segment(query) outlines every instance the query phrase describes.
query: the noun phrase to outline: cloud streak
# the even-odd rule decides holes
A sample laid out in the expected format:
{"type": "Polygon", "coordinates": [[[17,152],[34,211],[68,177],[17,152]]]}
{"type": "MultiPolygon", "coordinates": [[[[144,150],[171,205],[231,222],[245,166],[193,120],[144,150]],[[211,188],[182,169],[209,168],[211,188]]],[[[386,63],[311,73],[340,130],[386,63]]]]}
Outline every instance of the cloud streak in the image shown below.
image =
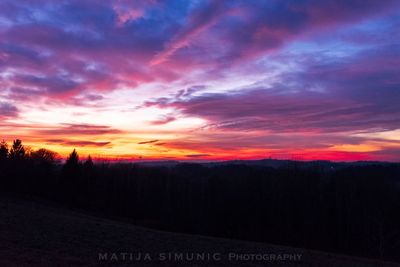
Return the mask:
{"type": "Polygon", "coordinates": [[[97,142],[91,141],[75,140],[71,140],[53,139],[49,139],[45,141],[52,144],[57,144],[62,145],[80,147],[101,147],[108,146],[112,143],[110,142],[97,142]]]}
{"type": "Polygon", "coordinates": [[[157,140],[154,140],[144,141],[137,143],[141,145],[146,144],[152,144],[157,142],[160,140],[155,139],[157,140]]]}

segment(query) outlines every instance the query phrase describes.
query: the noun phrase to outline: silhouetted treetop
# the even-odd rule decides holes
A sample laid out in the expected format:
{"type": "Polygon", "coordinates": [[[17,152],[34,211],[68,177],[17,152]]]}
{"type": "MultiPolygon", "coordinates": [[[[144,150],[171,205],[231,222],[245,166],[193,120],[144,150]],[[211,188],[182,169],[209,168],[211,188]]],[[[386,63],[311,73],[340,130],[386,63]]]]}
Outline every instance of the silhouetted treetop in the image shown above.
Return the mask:
{"type": "Polygon", "coordinates": [[[87,168],[92,168],[94,164],[93,163],[92,157],[89,155],[87,159],[84,164],[84,167],[87,168]]]}
{"type": "Polygon", "coordinates": [[[39,163],[46,164],[52,164],[56,161],[57,155],[57,153],[53,151],[46,149],[42,148],[40,149],[32,152],[31,155],[31,159],[39,163]]]}
{"type": "Polygon", "coordinates": [[[10,159],[15,160],[21,160],[25,158],[26,151],[25,150],[24,146],[22,145],[22,141],[18,139],[17,139],[13,141],[13,144],[10,150],[9,155],[10,159]]]}
{"type": "Polygon", "coordinates": [[[66,162],[66,165],[69,166],[78,166],[79,164],[79,156],[76,150],[77,149],[74,149],[69,156],[66,162]]]}
{"type": "Polygon", "coordinates": [[[8,145],[3,139],[0,143],[0,162],[1,160],[5,160],[8,158],[9,148],[8,150],[8,145]]]}

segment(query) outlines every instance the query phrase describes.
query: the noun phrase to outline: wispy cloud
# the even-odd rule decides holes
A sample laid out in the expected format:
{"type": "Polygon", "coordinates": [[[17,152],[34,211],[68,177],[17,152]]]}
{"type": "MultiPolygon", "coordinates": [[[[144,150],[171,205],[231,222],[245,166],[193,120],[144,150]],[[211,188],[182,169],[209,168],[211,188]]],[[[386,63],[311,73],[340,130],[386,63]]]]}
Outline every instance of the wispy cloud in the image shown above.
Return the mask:
{"type": "Polygon", "coordinates": [[[144,144],[150,144],[158,142],[160,140],[150,140],[148,141],[144,141],[137,143],[141,145],[144,144]]]}

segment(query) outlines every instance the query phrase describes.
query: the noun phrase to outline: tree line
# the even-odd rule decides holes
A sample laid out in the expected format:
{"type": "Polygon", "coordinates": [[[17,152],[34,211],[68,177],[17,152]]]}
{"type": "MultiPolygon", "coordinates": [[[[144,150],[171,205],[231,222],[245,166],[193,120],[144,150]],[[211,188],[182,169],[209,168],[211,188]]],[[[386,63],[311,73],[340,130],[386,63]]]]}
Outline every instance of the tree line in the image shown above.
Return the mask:
{"type": "Polygon", "coordinates": [[[38,196],[70,206],[92,211],[102,215],[128,219],[134,223],[165,230],[264,242],[389,260],[400,261],[400,165],[396,164],[349,165],[343,168],[331,169],[316,165],[301,167],[303,162],[276,168],[242,164],[215,164],[211,165],[183,163],[172,166],[143,166],[139,164],[117,163],[94,163],[90,157],[82,161],[75,149],[64,162],[57,161],[57,153],[44,149],[31,151],[23,146],[21,140],[15,140],[10,148],[3,141],[0,146],[0,185],[2,190],[38,196]]]}

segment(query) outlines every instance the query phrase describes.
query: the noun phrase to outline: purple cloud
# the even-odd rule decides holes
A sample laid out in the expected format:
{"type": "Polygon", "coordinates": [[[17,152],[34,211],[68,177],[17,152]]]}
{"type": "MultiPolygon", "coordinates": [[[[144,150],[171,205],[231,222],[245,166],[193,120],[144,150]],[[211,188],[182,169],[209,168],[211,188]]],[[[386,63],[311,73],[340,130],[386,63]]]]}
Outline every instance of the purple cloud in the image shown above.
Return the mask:
{"type": "Polygon", "coordinates": [[[9,103],[4,102],[0,102],[0,118],[6,119],[7,118],[13,118],[18,117],[19,113],[17,107],[9,103]]]}
{"type": "Polygon", "coordinates": [[[163,125],[176,120],[177,119],[173,116],[167,115],[169,116],[163,116],[156,120],[150,122],[150,124],[155,125],[163,125]]]}
{"type": "Polygon", "coordinates": [[[333,28],[383,14],[399,5],[396,1],[254,1],[250,4],[246,1],[201,1],[194,3],[166,3],[155,1],[83,1],[69,1],[56,4],[44,0],[36,3],[21,1],[2,1],[0,8],[3,19],[0,25],[0,71],[12,68],[14,73],[10,80],[14,87],[26,87],[39,90],[46,96],[56,98],[58,94],[78,94],[85,90],[113,90],[122,85],[132,86],[153,81],[167,81],[179,79],[181,71],[202,70],[216,73],[223,66],[276,49],[304,34],[333,28]]]}
{"type": "Polygon", "coordinates": [[[104,135],[117,134],[123,132],[119,130],[111,128],[110,126],[97,125],[83,124],[73,124],[65,123],[58,126],[50,127],[46,129],[41,129],[33,130],[34,134],[38,134],[44,136],[76,136],[89,135],[87,136],[94,135],[104,135]]]}
{"type": "Polygon", "coordinates": [[[375,131],[394,130],[400,127],[400,110],[398,106],[400,102],[400,79],[400,71],[389,66],[399,63],[400,50],[392,50],[388,52],[375,50],[355,57],[350,62],[329,62],[325,63],[310,61],[299,71],[281,74],[280,81],[268,86],[261,86],[231,91],[224,93],[208,93],[183,99],[177,96],[170,98],[160,98],[153,101],[149,101],[144,105],[165,108],[174,108],[186,116],[202,117],[209,121],[208,128],[216,128],[245,130],[262,130],[276,132],[335,132],[358,131],[375,131]]]}
{"type": "Polygon", "coordinates": [[[47,139],[49,140],[44,140],[48,143],[63,145],[69,146],[84,147],[103,147],[108,146],[112,143],[110,142],[97,142],[91,141],[75,140],[71,140],[53,139],[47,139]]]}

